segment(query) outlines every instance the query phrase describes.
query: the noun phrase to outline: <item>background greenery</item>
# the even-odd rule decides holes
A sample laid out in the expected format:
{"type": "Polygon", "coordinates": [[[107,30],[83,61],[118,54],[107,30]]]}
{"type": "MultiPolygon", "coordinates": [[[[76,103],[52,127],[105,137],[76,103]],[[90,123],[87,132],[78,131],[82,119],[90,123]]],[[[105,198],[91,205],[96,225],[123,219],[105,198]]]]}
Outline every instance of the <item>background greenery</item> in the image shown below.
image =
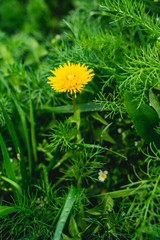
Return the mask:
{"type": "Polygon", "coordinates": [[[159,78],[160,22],[159,16],[160,6],[159,1],[143,0],[120,0],[116,1],[102,0],[67,0],[59,2],[58,0],[28,0],[22,1],[14,0],[0,1],[0,139],[0,239],[54,239],[73,240],[133,239],[160,239],[159,195],[160,167],[159,169],[160,128],[159,124],[160,112],[159,98],[160,88],[159,78]],[[94,70],[95,77],[76,98],[78,110],[74,113],[70,98],[64,93],[55,93],[47,83],[47,78],[50,74],[50,70],[68,61],[75,63],[84,63],[94,70]],[[103,182],[98,181],[98,173],[100,169],[108,171],[107,179],[103,182]]]}

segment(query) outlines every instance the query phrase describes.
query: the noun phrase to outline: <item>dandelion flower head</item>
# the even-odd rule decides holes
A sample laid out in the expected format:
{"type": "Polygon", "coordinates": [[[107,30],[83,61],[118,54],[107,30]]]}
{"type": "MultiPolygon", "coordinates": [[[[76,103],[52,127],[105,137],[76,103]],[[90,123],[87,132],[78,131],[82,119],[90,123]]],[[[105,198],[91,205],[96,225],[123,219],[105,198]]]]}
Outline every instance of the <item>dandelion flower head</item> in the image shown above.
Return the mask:
{"type": "Polygon", "coordinates": [[[49,70],[55,75],[53,76],[48,77],[48,82],[53,89],[58,92],[70,92],[72,95],[72,93],[81,92],[82,88],[90,81],[91,81],[94,75],[93,70],[87,68],[89,67],[84,65],[86,64],[80,65],[80,63],[76,64],[70,63],[68,60],[68,65],[65,63],[64,65],[60,65],[57,69],[56,67],[55,70],[49,70]]]}
{"type": "Polygon", "coordinates": [[[103,182],[103,180],[104,182],[107,177],[108,171],[106,169],[105,171],[99,170],[99,174],[98,179],[103,182]]]}

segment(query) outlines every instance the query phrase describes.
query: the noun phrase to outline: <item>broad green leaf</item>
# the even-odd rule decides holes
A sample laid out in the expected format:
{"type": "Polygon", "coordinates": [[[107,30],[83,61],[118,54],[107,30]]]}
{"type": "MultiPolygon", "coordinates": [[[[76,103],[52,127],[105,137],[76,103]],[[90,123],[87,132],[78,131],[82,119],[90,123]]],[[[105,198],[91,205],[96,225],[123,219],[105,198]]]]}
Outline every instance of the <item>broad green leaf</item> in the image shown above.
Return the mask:
{"type": "Polygon", "coordinates": [[[53,239],[54,240],[59,240],[61,239],[61,235],[66,222],[70,212],[77,196],[77,189],[73,186],[71,186],[66,200],[61,214],[56,227],[55,233],[53,239]]]}
{"type": "Polygon", "coordinates": [[[102,206],[96,205],[98,206],[96,206],[93,208],[86,211],[88,213],[92,215],[98,216],[102,215],[103,211],[102,210],[102,206]]]}
{"type": "Polygon", "coordinates": [[[102,118],[100,114],[97,113],[99,112],[95,112],[91,114],[92,117],[98,121],[105,125],[109,125],[108,124],[105,119],[102,118]]]}
{"type": "Polygon", "coordinates": [[[80,109],[78,109],[74,112],[73,116],[69,117],[67,120],[68,123],[75,123],[76,124],[77,134],[76,132],[76,137],[78,142],[81,142],[81,133],[79,129],[80,129],[80,124],[81,120],[80,113],[80,109]]]}
{"type": "Polygon", "coordinates": [[[78,237],[79,237],[79,233],[77,224],[73,216],[74,215],[71,215],[69,225],[69,229],[68,229],[71,236],[75,238],[78,237]]]}
{"type": "Polygon", "coordinates": [[[0,218],[11,213],[16,212],[19,210],[14,207],[6,206],[0,206],[0,218]]]}
{"type": "Polygon", "coordinates": [[[157,97],[150,88],[149,94],[149,98],[151,105],[155,110],[157,113],[160,119],[160,105],[159,101],[157,97]]]}
{"type": "MultiPolygon", "coordinates": [[[[68,236],[62,233],[62,237],[64,237],[61,239],[66,240],[77,240],[77,239],[68,237],[68,236]]],[[[80,239],[78,239],[78,240],[79,240],[80,239]]]]}
{"type": "Polygon", "coordinates": [[[127,91],[124,95],[126,109],[131,118],[136,129],[138,134],[145,140],[147,144],[154,142],[159,149],[160,145],[160,135],[156,133],[155,129],[158,125],[159,123],[159,119],[157,113],[150,107],[144,104],[142,104],[138,107],[139,102],[138,102],[134,99],[133,95],[128,92],[127,91]]]}

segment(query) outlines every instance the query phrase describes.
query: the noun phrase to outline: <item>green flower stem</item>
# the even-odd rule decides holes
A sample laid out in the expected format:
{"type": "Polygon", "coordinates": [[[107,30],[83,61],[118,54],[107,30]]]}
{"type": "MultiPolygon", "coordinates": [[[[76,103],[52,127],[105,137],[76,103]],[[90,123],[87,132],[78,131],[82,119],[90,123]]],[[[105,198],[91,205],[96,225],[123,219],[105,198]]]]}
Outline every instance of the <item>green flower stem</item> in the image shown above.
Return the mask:
{"type": "Polygon", "coordinates": [[[73,94],[72,97],[73,109],[74,114],[76,111],[76,105],[75,94],[73,94]]]}

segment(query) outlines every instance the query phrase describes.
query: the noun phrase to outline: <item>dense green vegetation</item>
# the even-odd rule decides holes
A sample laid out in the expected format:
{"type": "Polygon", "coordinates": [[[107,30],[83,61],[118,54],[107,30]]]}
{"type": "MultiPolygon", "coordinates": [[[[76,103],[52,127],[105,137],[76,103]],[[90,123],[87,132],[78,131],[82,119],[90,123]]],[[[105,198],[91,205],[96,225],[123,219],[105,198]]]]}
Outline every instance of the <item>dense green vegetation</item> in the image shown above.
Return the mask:
{"type": "Polygon", "coordinates": [[[23,1],[13,0],[0,0],[0,148],[0,239],[22,240],[50,240],[96,240],[115,239],[156,240],[160,239],[160,151],[160,103],[160,81],[159,77],[160,67],[159,57],[160,53],[160,2],[151,0],[91,0],[67,0],[62,1],[54,0],[27,0],[23,1]],[[69,61],[75,64],[84,64],[94,71],[94,78],[83,88],[82,92],[76,94],[76,110],[73,111],[72,99],[70,94],[54,91],[47,82],[47,77],[51,76],[50,71],[69,61]],[[107,171],[104,182],[100,177],[100,171],[107,171]]]}

